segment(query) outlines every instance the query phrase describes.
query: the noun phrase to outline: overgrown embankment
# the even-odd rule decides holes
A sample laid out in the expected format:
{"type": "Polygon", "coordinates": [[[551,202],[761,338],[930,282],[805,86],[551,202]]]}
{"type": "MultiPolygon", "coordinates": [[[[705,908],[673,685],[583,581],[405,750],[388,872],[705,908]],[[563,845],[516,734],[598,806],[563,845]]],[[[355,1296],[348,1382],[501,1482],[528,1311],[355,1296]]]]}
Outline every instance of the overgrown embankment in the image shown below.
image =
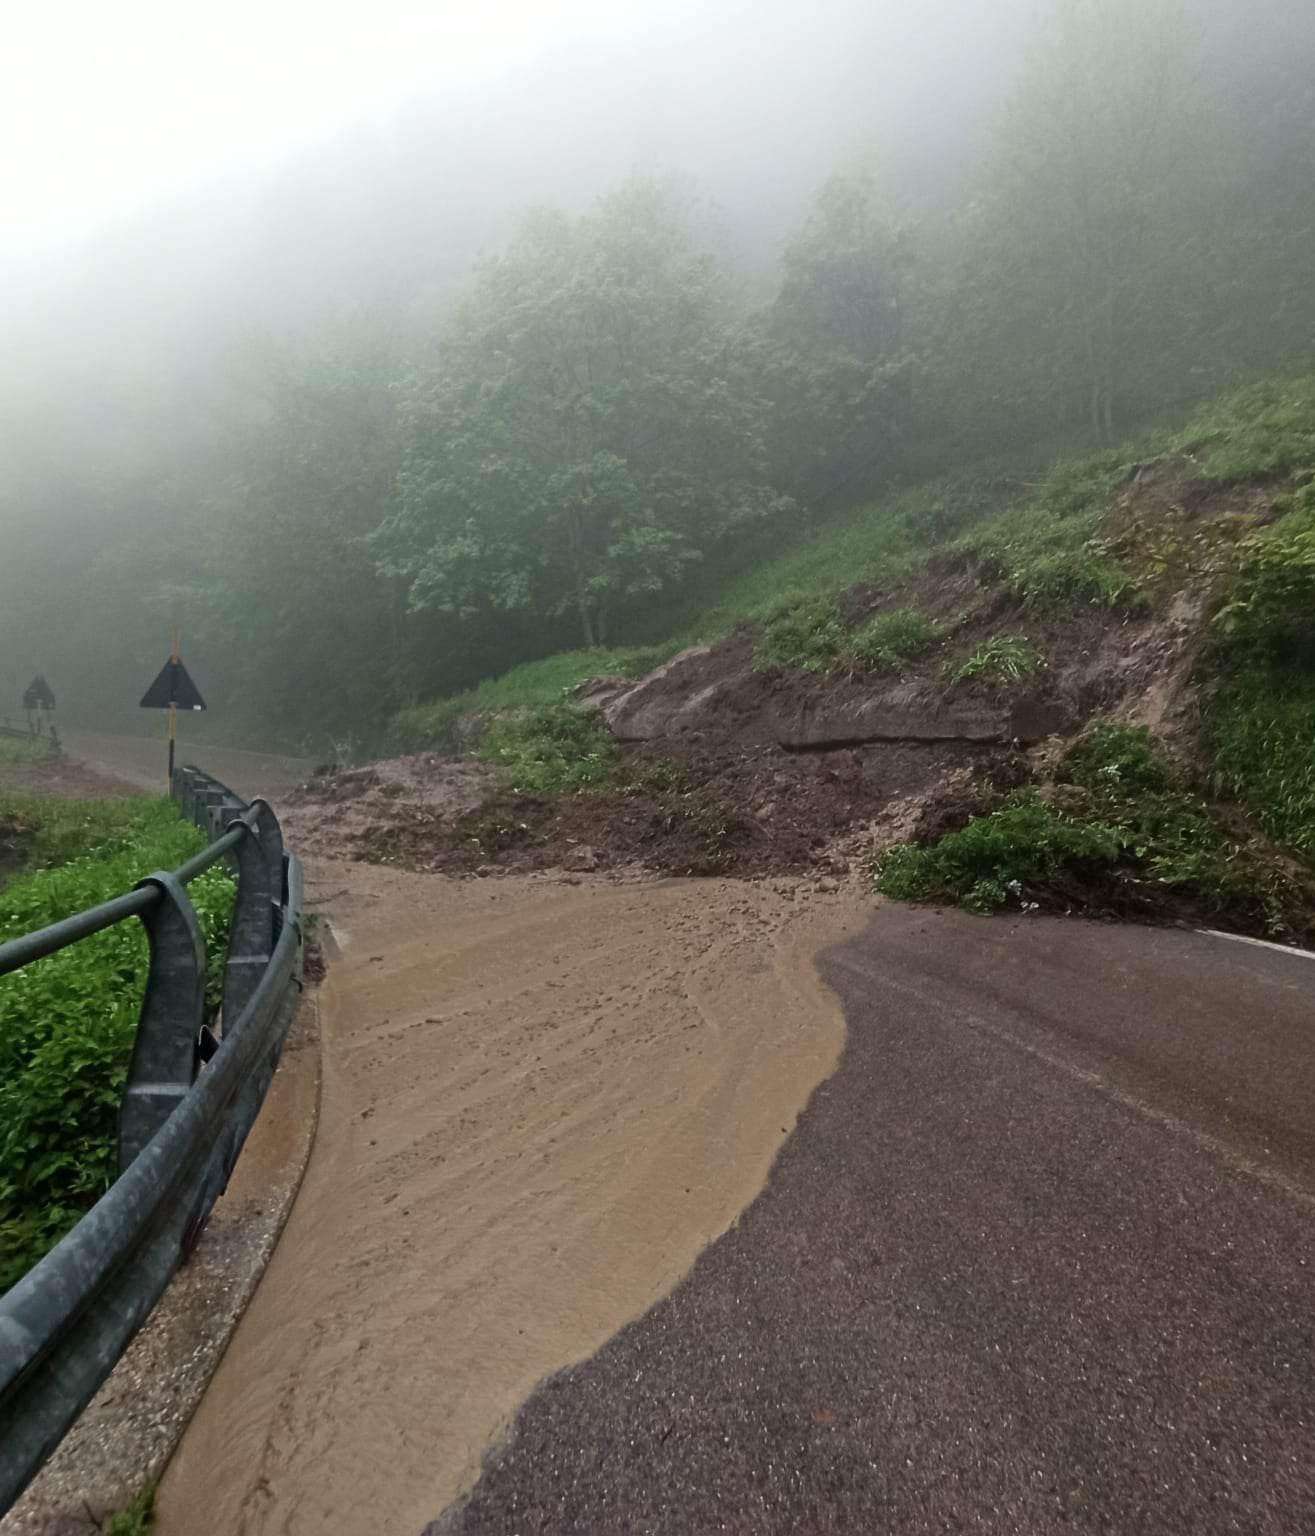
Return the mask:
{"type": "Polygon", "coordinates": [[[509,868],[638,866],[677,873],[839,872],[878,858],[881,887],[905,897],[1214,922],[1252,932],[1305,938],[1312,904],[1307,865],[1315,851],[1315,511],[1315,379],[1260,385],[1204,410],[1183,429],[1041,471],[953,476],[863,509],[812,542],[741,576],[705,620],[652,653],[574,653],[518,670],[472,693],[406,714],[399,728],[461,755],[410,758],[413,775],[457,775],[463,790],[445,807],[358,775],[350,852],[420,867],[475,872],[509,868]]]}
{"type": "MultiPolygon", "coordinates": [[[[105,1192],[114,1177],[116,1119],[147,975],[149,947],[141,924],[129,920],[0,979],[0,1291],[11,1285],[105,1192]]],[[[104,801],[41,799],[0,794],[0,843],[16,848],[22,870],[0,888],[0,943],[121,894],[153,870],[175,868],[200,849],[205,839],[167,800],[138,798],[104,801]]],[[[233,889],[232,878],[222,869],[213,869],[188,886],[208,940],[211,1000],[218,998],[233,889]]]]}

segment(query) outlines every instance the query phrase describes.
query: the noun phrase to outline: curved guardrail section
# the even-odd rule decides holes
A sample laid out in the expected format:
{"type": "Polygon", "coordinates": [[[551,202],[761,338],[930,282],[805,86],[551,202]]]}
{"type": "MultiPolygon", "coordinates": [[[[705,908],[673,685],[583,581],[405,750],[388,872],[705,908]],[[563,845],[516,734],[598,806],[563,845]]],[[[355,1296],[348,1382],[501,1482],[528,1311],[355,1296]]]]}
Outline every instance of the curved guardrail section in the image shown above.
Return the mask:
{"type": "Polygon", "coordinates": [[[207,848],[175,872],[150,875],[134,891],[0,947],[0,977],[122,920],[140,918],[150,938],[150,969],[119,1119],[119,1177],[103,1198],[0,1302],[0,1515],[11,1506],[98,1389],[188,1253],[229,1177],[276,1068],[301,981],[303,878],[300,862],[284,851],[278,819],[263,800],[247,804],[197,769],[177,771],[172,789],[182,808],[212,838],[207,848]],[[205,1027],[205,944],[185,886],[224,857],[236,865],[238,879],[224,980],[220,1036],[205,1027]]]}

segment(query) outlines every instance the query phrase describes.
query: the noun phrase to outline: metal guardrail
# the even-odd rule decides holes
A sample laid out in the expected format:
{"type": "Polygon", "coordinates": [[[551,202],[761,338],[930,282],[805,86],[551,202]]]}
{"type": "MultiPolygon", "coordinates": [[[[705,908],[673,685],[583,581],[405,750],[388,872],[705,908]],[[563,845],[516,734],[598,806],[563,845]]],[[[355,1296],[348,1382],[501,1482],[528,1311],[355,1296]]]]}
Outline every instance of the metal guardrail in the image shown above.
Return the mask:
{"type": "Polygon", "coordinates": [[[96,1392],[188,1253],[231,1173],[277,1065],[301,978],[303,879],[300,862],[284,850],[279,822],[265,801],[246,803],[196,768],[182,768],[174,775],[173,792],[185,813],[210,835],[209,846],[178,870],[148,876],[132,892],[0,947],[0,977],[129,917],[140,918],[149,935],[150,967],[119,1123],[119,1178],[92,1210],[0,1302],[0,1515],[10,1507],[96,1392]],[[217,1040],[205,1026],[205,943],[185,885],[225,857],[237,866],[238,879],[223,986],[222,1035],[217,1040]]]}

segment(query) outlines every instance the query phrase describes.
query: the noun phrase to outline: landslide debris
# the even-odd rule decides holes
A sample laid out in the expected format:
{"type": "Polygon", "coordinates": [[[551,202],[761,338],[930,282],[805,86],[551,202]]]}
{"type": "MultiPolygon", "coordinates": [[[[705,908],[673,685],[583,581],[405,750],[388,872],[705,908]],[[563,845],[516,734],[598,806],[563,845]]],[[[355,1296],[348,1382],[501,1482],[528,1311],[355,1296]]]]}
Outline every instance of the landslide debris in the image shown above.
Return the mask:
{"type": "MultiPolygon", "coordinates": [[[[1273,517],[1273,487],[1201,485],[1172,460],[1131,471],[1102,518],[1098,537],[1047,544],[1031,533],[961,536],[893,583],[859,585],[835,599],[789,598],[762,623],[681,653],[641,679],[594,678],[555,710],[520,712],[507,727],[482,721],[463,734],[467,755],[424,754],[317,777],[300,794],[293,815],[306,847],[365,860],[462,875],[534,870],[625,870],[677,875],[846,874],[898,841],[927,846],[1025,795],[1063,817],[1075,809],[1055,768],[1094,720],[1145,729],[1191,796],[1203,774],[1196,676],[1217,584],[1237,544],[1273,517]],[[562,779],[561,753],[586,749],[594,741],[593,769],[562,779]],[[579,793],[543,792],[555,782],[585,784],[579,793]],[[571,727],[565,709],[601,724],[571,727]],[[479,729],[492,764],[477,759],[479,729]],[[536,730],[543,733],[544,760],[536,760],[536,730]]],[[[1310,879],[1261,838],[1239,807],[1219,811],[1247,869],[1268,872],[1270,896],[1213,913],[1224,925],[1297,937],[1309,932],[1310,879]]],[[[1210,917],[1210,904],[1154,879],[1084,877],[1080,861],[1018,904],[1174,921],[1210,917]]]]}

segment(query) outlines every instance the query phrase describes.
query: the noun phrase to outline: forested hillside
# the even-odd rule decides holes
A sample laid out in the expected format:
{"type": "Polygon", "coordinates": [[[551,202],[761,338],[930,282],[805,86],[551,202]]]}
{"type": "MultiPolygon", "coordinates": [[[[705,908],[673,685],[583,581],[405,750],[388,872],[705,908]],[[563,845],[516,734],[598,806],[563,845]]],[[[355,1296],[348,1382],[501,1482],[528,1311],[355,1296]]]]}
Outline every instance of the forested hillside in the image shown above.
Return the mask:
{"type": "Polygon", "coordinates": [[[233,201],[194,242],[195,269],[101,268],[98,287],[70,274],[67,319],[78,335],[59,360],[11,349],[4,389],[8,446],[0,471],[0,694],[12,700],[35,669],[51,677],[69,714],[89,724],[122,721],[161,657],[170,621],[179,617],[214,711],[234,728],[286,734],[376,733],[400,710],[565,648],[663,644],[768,553],[799,546],[873,496],[994,455],[1030,463],[1058,446],[1100,445],[1179,419],[1227,387],[1309,366],[1315,338],[1315,17],[1285,0],[1252,5],[1087,0],[1058,4],[1024,55],[997,44],[990,102],[958,117],[947,100],[935,174],[887,122],[888,143],[824,176],[778,250],[686,176],[642,173],[513,216],[494,198],[441,220],[442,176],[426,186],[406,144],[368,148],[352,169],[353,215],[303,184],[269,225],[233,201]],[[323,277],[316,259],[333,267],[332,298],[241,310],[239,288],[266,281],[285,297],[323,277]]]}

